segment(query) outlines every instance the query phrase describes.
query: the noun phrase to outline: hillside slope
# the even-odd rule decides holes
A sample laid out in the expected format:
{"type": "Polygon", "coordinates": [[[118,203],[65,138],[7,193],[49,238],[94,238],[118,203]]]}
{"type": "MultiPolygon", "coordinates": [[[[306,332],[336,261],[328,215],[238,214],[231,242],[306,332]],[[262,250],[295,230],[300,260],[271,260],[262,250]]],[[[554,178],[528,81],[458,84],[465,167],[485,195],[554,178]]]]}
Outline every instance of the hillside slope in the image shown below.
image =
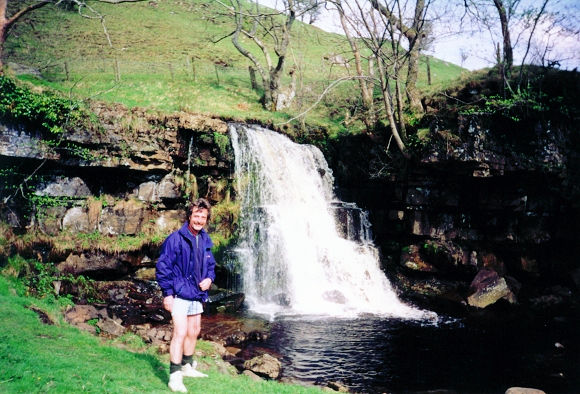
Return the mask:
{"type": "MultiPolygon", "coordinates": [[[[110,45],[99,21],[81,17],[77,12],[51,6],[36,10],[16,25],[6,43],[5,62],[12,65],[26,79],[38,85],[48,86],[78,97],[121,103],[129,107],[141,107],[170,111],[181,110],[241,120],[255,120],[269,124],[281,123],[309,108],[329,84],[340,77],[352,74],[352,69],[330,64],[324,57],[340,54],[347,59],[351,58],[344,37],[298,22],[293,25],[291,48],[286,70],[295,67],[298,71],[298,90],[294,106],[286,113],[271,113],[263,110],[259,102],[261,92],[252,90],[248,69],[249,61],[237,52],[228,36],[233,30],[233,23],[223,7],[214,2],[169,0],[133,3],[109,4],[89,2],[99,13],[106,16],[106,27],[111,41],[110,45]]],[[[349,121],[346,107],[355,105],[358,98],[353,92],[357,85],[355,81],[339,83],[316,108],[307,115],[305,123],[327,129],[332,133],[344,130],[356,131],[363,125],[349,121]]],[[[432,85],[429,90],[440,87],[459,76],[464,69],[446,62],[431,58],[432,85]]],[[[419,84],[426,88],[426,65],[422,63],[419,84]]],[[[285,74],[286,84],[290,77],[285,74]]]]}

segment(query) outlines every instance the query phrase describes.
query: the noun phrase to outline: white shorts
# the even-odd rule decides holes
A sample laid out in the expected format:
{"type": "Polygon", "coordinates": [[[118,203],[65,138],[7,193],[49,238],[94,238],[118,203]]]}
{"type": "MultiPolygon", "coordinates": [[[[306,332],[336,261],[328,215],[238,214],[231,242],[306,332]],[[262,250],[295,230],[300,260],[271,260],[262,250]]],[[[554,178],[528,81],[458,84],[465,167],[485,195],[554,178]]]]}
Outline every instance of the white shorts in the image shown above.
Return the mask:
{"type": "Polygon", "coordinates": [[[203,305],[198,301],[187,300],[175,297],[173,303],[171,315],[187,315],[187,316],[200,314],[203,313],[203,305]]]}

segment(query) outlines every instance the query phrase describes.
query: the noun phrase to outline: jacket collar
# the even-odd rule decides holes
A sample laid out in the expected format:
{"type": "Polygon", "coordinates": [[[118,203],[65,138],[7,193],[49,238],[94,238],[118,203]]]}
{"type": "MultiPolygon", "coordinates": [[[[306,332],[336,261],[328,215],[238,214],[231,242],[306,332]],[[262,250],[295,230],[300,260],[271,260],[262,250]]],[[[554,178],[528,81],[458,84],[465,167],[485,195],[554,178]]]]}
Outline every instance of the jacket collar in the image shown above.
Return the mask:
{"type": "MultiPolygon", "coordinates": [[[[187,239],[193,242],[195,240],[193,235],[192,234],[189,230],[187,221],[185,222],[179,230],[178,230],[181,235],[187,239]]],[[[201,239],[205,239],[205,235],[206,231],[202,228],[200,232],[198,234],[203,238],[201,239]]]]}

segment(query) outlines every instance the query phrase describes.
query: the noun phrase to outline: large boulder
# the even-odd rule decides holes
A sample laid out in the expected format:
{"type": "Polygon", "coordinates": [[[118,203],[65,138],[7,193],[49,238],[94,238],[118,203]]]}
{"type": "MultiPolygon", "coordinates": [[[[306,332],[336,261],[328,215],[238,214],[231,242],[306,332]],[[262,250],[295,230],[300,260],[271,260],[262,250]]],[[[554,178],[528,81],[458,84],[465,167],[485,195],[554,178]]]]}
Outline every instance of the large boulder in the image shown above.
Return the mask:
{"type": "Polygon", "coordinates": [[[142,229],[144,224],[147,223],[149,216],[145,206],[142,202],[134,200],[123,200],[111,207],[104,208],[101,213],[99,227],[99,231],[104,234],[113,235],[118,235],[122,234],[129,235],[134,235],[139,233],[142,229]]]}
{"type": "Polygon", "coordinates": [[[244,368],[253,372],[259,376],[266,377],[272,379],[277,379],[280,374],[282,366],[280,361],[274,357],[268,354],[265,354],[258,356],[244,362],[244,368]]]}
{"type": "Polygon", "coordinates": [[[515,296],[508,286],[505,278],[499,276],[497,272],[493,270],[484,268],[477,273],[470,286],[471,294],[467,299],[469,305],[479,308],[484,308],[496,302],[501,299],[505,299],[512,303],[515,303],[515,296]]]}
{"type": "Polygon", "coordinates": [[[62,226],[63,230],[68,230],[76,233],[83,232],[87,232],[91,231],[89,219],[89,215],[80,207],[73,207],[66,212],[62,220],[62,226]]]}
{"type": "Polygon", "coordinates": [[[78,198],[85,198],[91,196],[92,194],[84,181],[78,177],[66,178],[68,177],[56,177],[54,181],[44,184],[34,193],[39,196],[67,197],[78,198]]]}

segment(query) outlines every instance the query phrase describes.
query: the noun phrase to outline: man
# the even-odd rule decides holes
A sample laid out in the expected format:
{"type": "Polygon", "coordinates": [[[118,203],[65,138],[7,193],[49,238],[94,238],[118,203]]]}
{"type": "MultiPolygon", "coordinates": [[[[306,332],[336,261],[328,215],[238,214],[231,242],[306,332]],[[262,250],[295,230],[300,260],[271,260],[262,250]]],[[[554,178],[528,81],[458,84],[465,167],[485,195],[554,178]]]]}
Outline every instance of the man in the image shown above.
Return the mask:
{"type": "Polygon", "coordinates": [[[164,297],[162,306],[172,314],[173,330],[170,346],[170,376],[168,386],[173,391],[188,392],[183,383],[183,377],[208,377],[195,369],[197,363],[192,360],[198,336],[201,330],[201,314],[203,310],[202,302],[208,301],[208,290],[215,278],[215,260],[211,250],[213,243],[204,228],[211,215],[211,204],[205,199],[200,198],[192,202],[187,214],[187,222],[178,230],[169,235],[162,245],[160,255],[156,267],[156,277],[164,297]]]}

